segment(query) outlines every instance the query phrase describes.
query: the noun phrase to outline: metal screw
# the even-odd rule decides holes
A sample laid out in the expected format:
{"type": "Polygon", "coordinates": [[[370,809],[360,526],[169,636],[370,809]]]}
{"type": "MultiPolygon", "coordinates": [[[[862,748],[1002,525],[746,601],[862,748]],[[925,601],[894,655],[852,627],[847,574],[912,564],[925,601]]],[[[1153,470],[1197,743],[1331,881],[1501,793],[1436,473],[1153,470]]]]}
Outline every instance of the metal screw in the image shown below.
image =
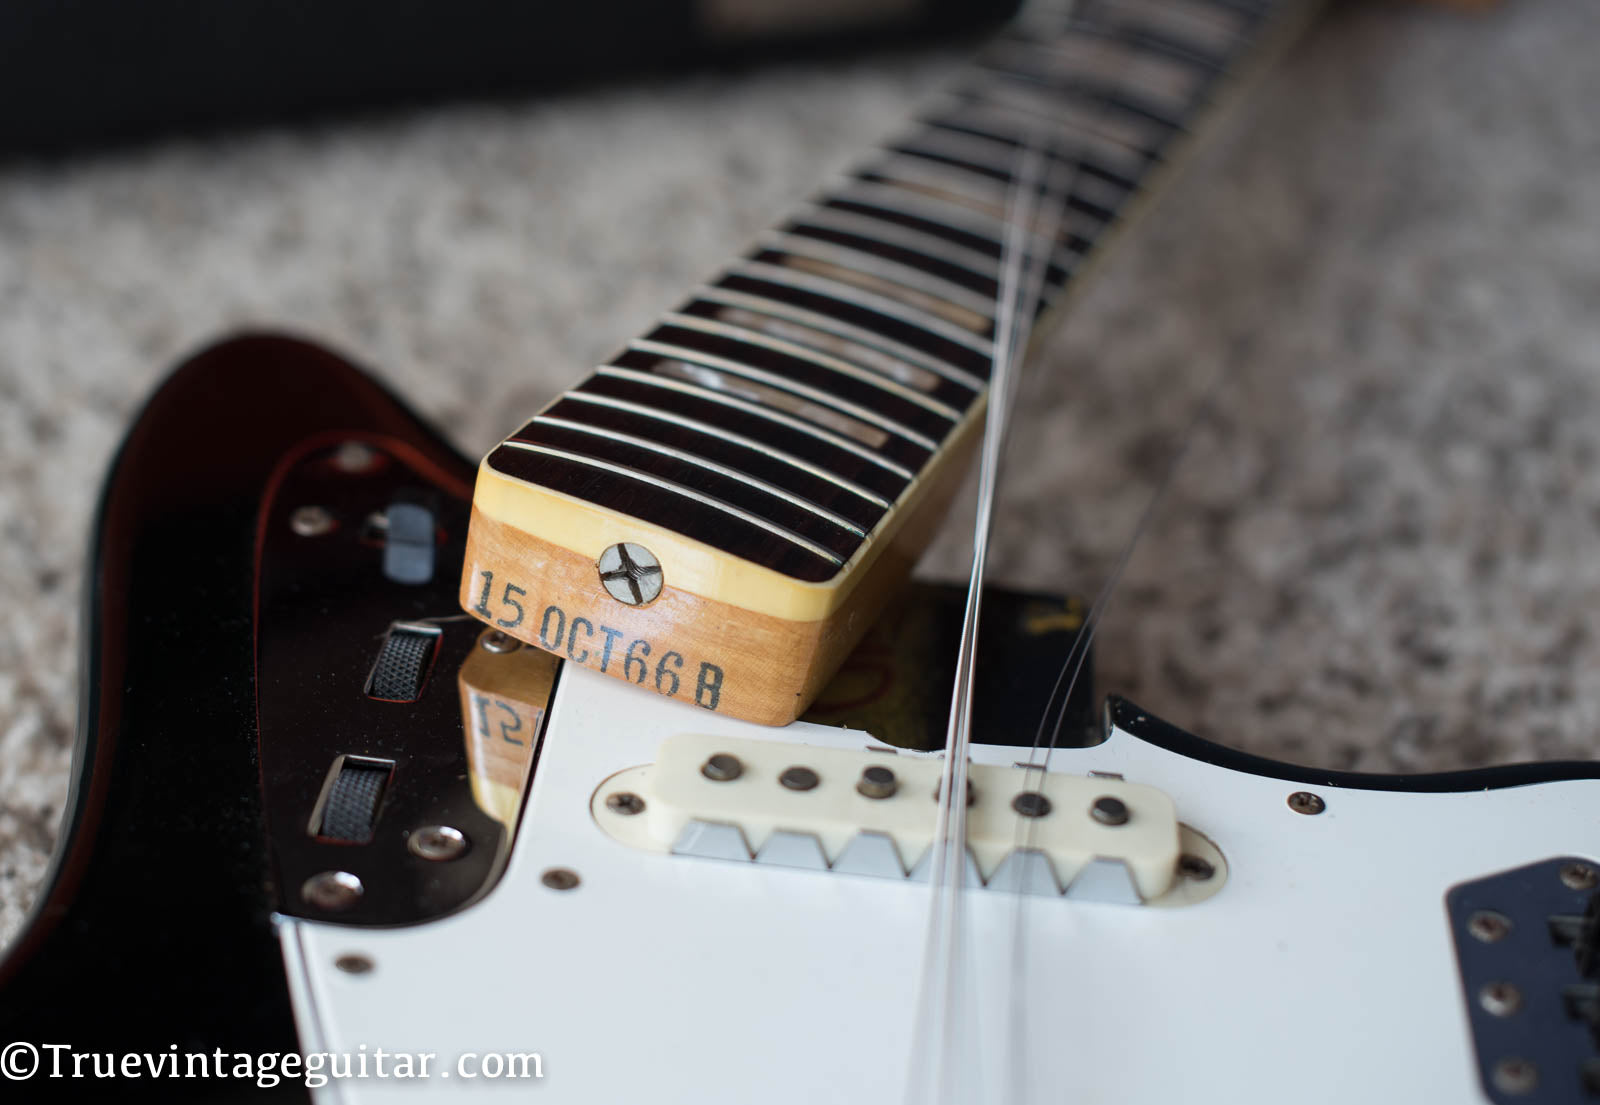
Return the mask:
{"type": "Polygon", "coordinates": [[[335,528],[336,522],[331,512],[321,506],[309,505],[297,508],[291,515],[290,524],[294,533],[306,537],[324,536],[335,528]]]}
{"type": "Polygon", "coordinates": [[[1207,881],[1215,876],[1215,867],[1211,862],[1200,856],[1187,853],[1180,856],[1178,867],[1179,873],[1185,877],[1198,881],[1207,881]]]}
{"type": "Polygon", "coordinates": [[[319,910],[333,912],[345,910],[356,904],[365,892],[361,880],[352,873],[341,871],[327,871],[310,877],[302,886],[302,898],[319,910]]]}
{"type": "Polygon", "coordinates": [[[890,797],[898,790],[898,782],[892,769],[880,766],[869,766],[863,770],[861,777],[856,786],[856,790],[865,797],[879,800],[890,797]]]}
{"type": "Polygon", "coordinates": [[[664,578],[659,560],[646,547],[630,542],[611,545],[603,551],[597,563],[600,580],[607,591],[613,598],[628,605],[645,605],[654,600],[662,590],[664,578]]]}
{"type": "Polygon", "coordinates": [[[347,954],[338,957],[335,961],[336,968],[346,973],[358,975],[369,973],[376,967],[374,961],[365,955],[357,954],[347,954]]]}
{"type": "Polygon", "coordinates": [[[636,794],[629,792],[616,792],[607,796],[605,805],[608,809],[619,814],[629,816],[636,815],[644,811],[646,804],[644,800],[636,794]]]}
{"type": "Polygon", "coordinates": [[[807,791],[815,788],[820,782],[820,778],[814,770],[803,766],[793,766],[784,770],[779,777],[780,784],[787,789],[799,791],[807,791]]]}
{"type": "Polygon", "coordinates": [[[1519,1095],[1528,1093],[1535,1088],[1538,1082],[1538,1069],[1531,1061],[1518,1057],[1509,1057],[1499,1061],[1493,1069],[1493,1080],[1497,1089],[1506,1094],[1519,1095]]]}
{"type": "Polygon", "coordinates": [[[1467,923],[1468,933],[1481,942],[1488,943],[1498,942],[1508,934],[1512,927],[1511,921],[1505,915],[1489,910],[1480,910],[1470,916],[1467,923]]]}
{"type": "Polygon", "coordinates": [[[1127,805],[1121,800],[1112,796],[1101,796],[1092,803],[1090,812],[1093,819],[1102,824],[1110,826],[1119,826],[1129,822],[1131,815],[1127,805]]]}
{"type": "Polygon", "coordinates": [[[1023,817],[1032,818],[1039,818],[1048,815],[1052,809],[1052,803],[1043,793],[1031,791],[1020,792],[1013,800],[1012,805],[1013,810],[1023,817]]]}
{"type": "Polygon", "coordinates": [[[1523,1004],[1523,996],[1516,986],[1508,982],[1493,982],[1482,987],[1479,993],[1479,1004],[1487,1012],[1498,1017],[1505,1017],[1515,1013],[1521,1009],[1523,1004]]]}
{"type": "Polygon", "coordinates": [[[357,441],[349,441],[340,445],[333,456],[333,464],[342,471],[349,473],[364,473],[375,467],[378,461],[378,452],[367,444],[357,441]]]}
{"type": "Polygon", "coordinates": [[[544,871],[541,877],[542,884],[551,889],[562,891],[573,889],[579,885],[580,879],[576,872],[566,868],[554,867],[544,871]]]}
{"type": "Polygon", "coordinates": [[[1287,799],[1287,803],[1290,809],[1297,813],[1305,815],[1317,815],[1325,811],[1326,803],[1321,797],[1313,793],[1304,791],[1298,791],[1291,794],[1287,799]]]}
{"type": "Polygon", "coordinates": [[[409,851],[420,858],[432,861],[446,861],[456,859],[467,851],[468,841],[464,834],[452,827],[443,825],[429,825],[411,832],[408,842],[409,851]]]}
{"type": "Polygon", "coordinates": [[[513,652],[519,649],[522,643],[518,640],[498,630],[494,630],[484,634],[480,639],[480,645],[487,651],[497,654],[503,654],[513,652]]]}
{"type": "Polygon", "coordinates": [[[743,774],[743,765],[737,757],[727,753],[717,753],[709,757],[701,767],[701,774],[708,779],[719,782],[736,780],[743,774]]]}
{"type": "Polygon", "coordinates": [[[1600,884],[1600,874],[1593,866],[1583,863],[1574,862],[1563,865],[1560,871],[1560,879],[1567,888],[1575,890],[1589,890],[1600,884]]]}

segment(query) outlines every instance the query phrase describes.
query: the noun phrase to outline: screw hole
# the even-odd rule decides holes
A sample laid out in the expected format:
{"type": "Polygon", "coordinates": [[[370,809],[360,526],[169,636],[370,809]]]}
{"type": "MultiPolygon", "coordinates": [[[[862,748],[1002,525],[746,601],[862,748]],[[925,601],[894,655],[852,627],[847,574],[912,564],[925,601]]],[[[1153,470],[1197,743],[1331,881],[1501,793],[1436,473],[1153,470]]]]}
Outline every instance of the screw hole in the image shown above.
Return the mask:
{"type": "Polygon", "coordinates": [[[579,885],[581,880],[576,872],[568,868],[552,867],[543,872],[541,879],[543,885],[554,890],[563,891],[574,889],[579,885]]]}
{"type": "Polygon", "coordinates": [[[361,975],[372,972],[375,967],[374,961],[366,955],[353,953],[339,956],[334,962],[337,969],[348,974],[361,975]]]}

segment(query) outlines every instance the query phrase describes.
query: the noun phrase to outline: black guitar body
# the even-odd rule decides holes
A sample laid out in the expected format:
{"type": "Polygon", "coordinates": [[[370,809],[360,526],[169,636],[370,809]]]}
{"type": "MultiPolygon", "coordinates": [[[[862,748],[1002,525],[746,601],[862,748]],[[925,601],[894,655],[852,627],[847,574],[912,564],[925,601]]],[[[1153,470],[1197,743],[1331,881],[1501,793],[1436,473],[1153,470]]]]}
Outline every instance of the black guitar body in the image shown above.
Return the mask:
{"type": "MultiPolygon", "coordinates": [[[[296,1039],[282,958],[270,925],[278,897],[264,827],[255,652],[256,557],[263,500],[285,457],[307,447],[353,439],[385,441],[411,454],[453,512],[445,528],[462,521],[473,467],[396,399],[348,362],[301,341],[263,336],[225,341],[190,360],[153,396],[118,452],[105,486],[91,537],[79,716],[72,788],[51,875],[27,927],[0,967],[0,1040],[71,1045],[73,1052],[293,1052],[296,1039]]],[[[164,1079],[158,1089],[165,1099],[263,1099],[254,1081],[164,1079]]],[[[82,1095],[84,1082],[44,1077],[56,1055],[45,1049],[28,1094],[82,1095]]],[[[305,1099],[305,1087],[288,1079],[269,1092],[279,1099],[305,1099]]],[[[64,1075],[72,1057],[59,1054],[64,1075]]]]}

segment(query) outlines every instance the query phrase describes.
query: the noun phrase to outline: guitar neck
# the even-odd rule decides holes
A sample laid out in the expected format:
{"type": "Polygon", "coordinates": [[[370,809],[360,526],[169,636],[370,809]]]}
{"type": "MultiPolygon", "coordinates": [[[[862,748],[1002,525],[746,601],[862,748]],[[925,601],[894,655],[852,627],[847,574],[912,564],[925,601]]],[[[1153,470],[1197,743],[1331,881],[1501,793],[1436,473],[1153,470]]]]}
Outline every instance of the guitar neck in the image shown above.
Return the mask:
{"type": "Polygon", "coordinates": [[[468,612],[526,642],[681,700],[758,723],[783,724],[800,714],[905,577],[941,519],[980,434],[994,343],[1008,200],[1022,145],[1038,149],[1066,207],[1062,220],[1031,228],[1032,249],[1048,249],[1039,311],[1060,304],[1229,85],[1301,23],[1311,5],[1298,0],[1083,0],[1060,11],[1029,9],[908,127],[757,241],[753,248],[502,442],[480,464],[460,600],[468,612]]]}

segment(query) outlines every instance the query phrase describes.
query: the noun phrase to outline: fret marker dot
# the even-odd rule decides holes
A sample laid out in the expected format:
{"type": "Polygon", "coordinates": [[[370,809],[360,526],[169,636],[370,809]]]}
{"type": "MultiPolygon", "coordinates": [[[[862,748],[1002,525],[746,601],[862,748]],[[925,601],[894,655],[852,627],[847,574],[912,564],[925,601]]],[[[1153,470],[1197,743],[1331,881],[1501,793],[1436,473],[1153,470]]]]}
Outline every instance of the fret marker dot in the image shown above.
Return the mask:
{"type": "Polygon", "coordinates": [[[663,571],[657,558],[646,547],[633,543],[619,543],[608,547],[601,555],[597,563],[601,583],[614,599],[628,605],[646,605],[659,596],[664,584],[663,571]]]}

